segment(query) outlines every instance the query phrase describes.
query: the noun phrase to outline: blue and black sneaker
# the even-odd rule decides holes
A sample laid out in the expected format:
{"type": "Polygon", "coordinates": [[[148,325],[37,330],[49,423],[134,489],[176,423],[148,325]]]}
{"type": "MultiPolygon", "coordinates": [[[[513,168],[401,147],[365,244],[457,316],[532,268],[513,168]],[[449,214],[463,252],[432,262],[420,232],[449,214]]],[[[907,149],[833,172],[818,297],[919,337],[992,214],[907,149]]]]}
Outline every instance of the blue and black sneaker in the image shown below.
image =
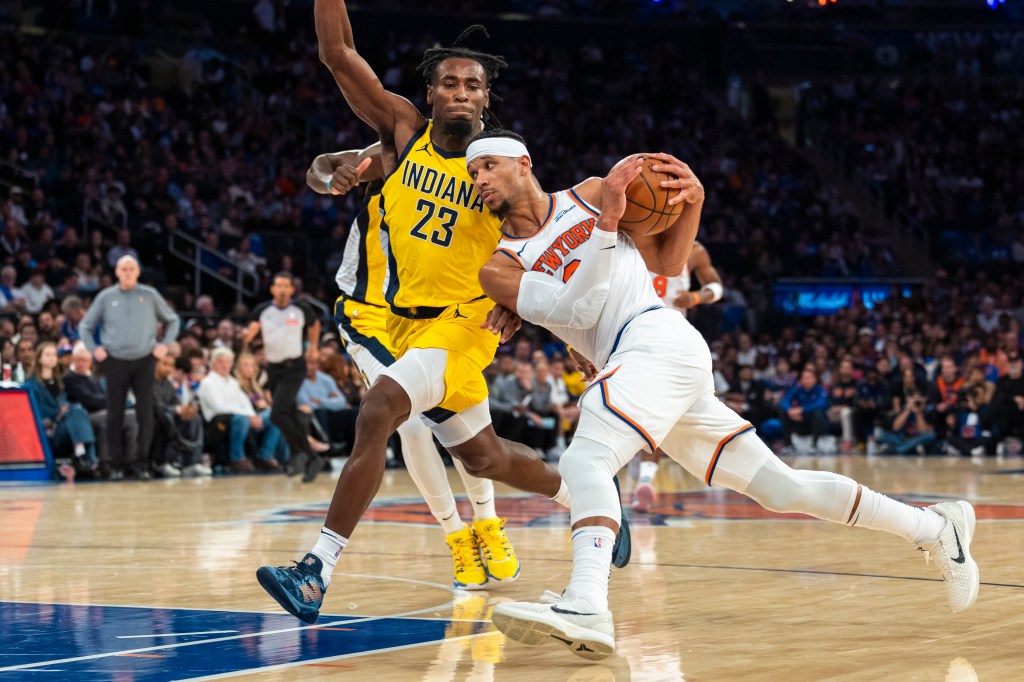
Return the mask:
{"type": "Polygon", "coordinates": [[[631,535],[629,526],[625,511],[622,507],[620,487],[617,474],[613,479],[620,504],[621,516],[620,528],[613,546],[612,565],[620,569],[625,567],[629,563],[631,556],[631,535]]]}
{"type": "Polygon", "coordinates": [[[295,562],[295,567],[278,567],[264,566],[257,570],[257,578],[262,587],[288,612],[306,623],[311,624],[317,621],[326,588],[320,574],[323,567],[322,561],[312,553],[307,553],[301,562],[295,562]]]}

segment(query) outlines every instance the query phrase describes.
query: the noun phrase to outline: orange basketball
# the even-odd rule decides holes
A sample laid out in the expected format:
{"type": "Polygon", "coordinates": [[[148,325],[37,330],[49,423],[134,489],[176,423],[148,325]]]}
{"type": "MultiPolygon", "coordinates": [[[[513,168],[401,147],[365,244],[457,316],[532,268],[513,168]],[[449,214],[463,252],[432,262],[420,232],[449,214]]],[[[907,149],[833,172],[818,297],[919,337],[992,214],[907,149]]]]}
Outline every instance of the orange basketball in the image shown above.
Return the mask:
{"type": "Polygon", "coordinates": [[[673,175],[653,170],[653,166],[661,162],[645,156],[641,173],[626,187],[626,208],[619,222],[620,230],[642,236],[660,233],[673,224],[682,211],[683,203],[669,206],[668,201],[679,190],[661,187],[661,181],[676,179],[673,175]]]}

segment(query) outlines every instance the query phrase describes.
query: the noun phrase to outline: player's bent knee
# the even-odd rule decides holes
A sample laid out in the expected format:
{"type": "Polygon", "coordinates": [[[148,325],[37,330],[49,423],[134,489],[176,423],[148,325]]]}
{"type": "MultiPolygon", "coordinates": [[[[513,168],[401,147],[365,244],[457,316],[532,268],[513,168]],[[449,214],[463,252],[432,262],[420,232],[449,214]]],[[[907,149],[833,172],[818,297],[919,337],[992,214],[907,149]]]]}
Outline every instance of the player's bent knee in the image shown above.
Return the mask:
{"type": "Polygon", "coordinates": [[[361,403],[356,421],[356,431],[357,437],[382,438],[387,439],[396,429],[399,424],[407,418],[408,414],[400,401],[390,399],[386,393],[381,392],[374,396],[367,394],[367,398],[361,403]]]}
{"type": "Polygon", "coordinates": [[[491,479],[498,477],[501,470],[494,458],[488,455],[483,456],[459,457],[459,458],[468,474],[476,478],[491,479]]]}
{"type": "MultiPolygon", "coordinates": [[[[570,447],[562,455],[558,463],[558,469],[563,478],[567,479],[585,471],[601,475],[614,476],[620,467],[615,466],[615,459],[611,450],[606,448],[607,456],[603,453],[595,456],[595,448],[589,447],[570,447]]],[[[584,443],[581,439],[580,446],[584,443]]]]}
{"type": "Polygon", "coordinates": [[[497,458],[501,447],[479,447],[480,442],[473,441],[451,446],[446,446],[450,453],[460,461],[468,474],[476,478],[492,479],[500,477],[503,468],[497,458]]]}
{"type": "Polygon", "coordinates": [[[559,460],[559,472],[569,489],[572,498],[570,520],[574,526],[582,520],[597,517],[609,519],[617,525],[621,520],[621,507],[613,479],[614,475],[620,467],[615,453],[606,445],[584,438],[576,437],[559,460]]]}

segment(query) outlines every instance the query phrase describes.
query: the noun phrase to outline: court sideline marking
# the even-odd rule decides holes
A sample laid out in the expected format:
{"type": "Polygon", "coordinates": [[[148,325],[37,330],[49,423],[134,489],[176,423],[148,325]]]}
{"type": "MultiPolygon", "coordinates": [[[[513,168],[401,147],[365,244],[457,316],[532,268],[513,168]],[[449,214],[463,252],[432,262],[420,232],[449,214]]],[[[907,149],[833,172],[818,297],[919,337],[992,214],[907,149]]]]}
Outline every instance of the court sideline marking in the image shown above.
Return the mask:
{"type": "Polygon", "coordinates": [[[357,652],[301,661],[297,661],[256,668],[252,668],[207,676],[194,678],[181,678],[181,681],[200,682],[274,671],[319,663],[331,660],[341,660],[432,645],[436,645],[439,641],[448,642],[454,642],[499,634],[495,631],[438,640],[433,640],[412,644],[376,649],[371,651],[357,652]]]}
{"type": "MultiPolygon", "coordinates": [[[[453,605],[455,601],[448,601],[439,605],[396,614],[345,619],[332,621],[311,626],[301,626],[222,637],[206,639],[193,642],[184,642],[103,653],[10,666],[0,668],[0,672],[6,672],[47,667],[55,665],[105,658],[173,649],[189,646],[293,632],[382,620],[406,618],[447,608],[453,605]]],[[[383,576],[370,576],[363,574],[344,574],[350,577],[369,577],[424,585],[438,588],[453,593],[457,591],[454,587],[420,580],[383,576]]],[[[226,611],[223,609],[204,609],[192,608],[186,610],[201,611],[226,611]]],[[[177,607],[150,607],[130,606],[127,608],[160,608],[173,610],[177,607]]],[[[235,611],[242,613],[256,613],[262,615],[287,615],[261,612],[235,611]]],[[[376,649],[371,652],[363,652],[363,654],[382,652],[388,649],[376,649]]],[[[453,620],[449,618],[432,618],[427,620],[453,620]]],[[[45,604],[45,602],[19,602],[17,603],[45,604]]],[[[101,605],[113,608],[121,608],[117,605],[101,605]]]]}

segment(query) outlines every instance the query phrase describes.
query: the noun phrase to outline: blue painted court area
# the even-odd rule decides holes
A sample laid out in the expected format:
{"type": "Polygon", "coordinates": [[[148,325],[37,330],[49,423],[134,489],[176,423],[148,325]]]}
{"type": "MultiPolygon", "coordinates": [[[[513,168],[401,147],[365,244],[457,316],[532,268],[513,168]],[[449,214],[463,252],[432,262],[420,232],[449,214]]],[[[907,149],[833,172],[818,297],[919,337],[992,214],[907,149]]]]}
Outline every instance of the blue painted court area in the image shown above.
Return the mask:
{"type": "MultiPolygon", "coordinates": [[[[288,615],[239,612],[132,607],[0,602],[0,678],[7,679],[83,680],[125,679],[135,682],[186,679],[349,655],[356,655],[443,640],[449,620],[321,615],[318,627],[307,627],[288,615]]],[[[482,632],[487,623],[476,624],[482,632]]]]}

